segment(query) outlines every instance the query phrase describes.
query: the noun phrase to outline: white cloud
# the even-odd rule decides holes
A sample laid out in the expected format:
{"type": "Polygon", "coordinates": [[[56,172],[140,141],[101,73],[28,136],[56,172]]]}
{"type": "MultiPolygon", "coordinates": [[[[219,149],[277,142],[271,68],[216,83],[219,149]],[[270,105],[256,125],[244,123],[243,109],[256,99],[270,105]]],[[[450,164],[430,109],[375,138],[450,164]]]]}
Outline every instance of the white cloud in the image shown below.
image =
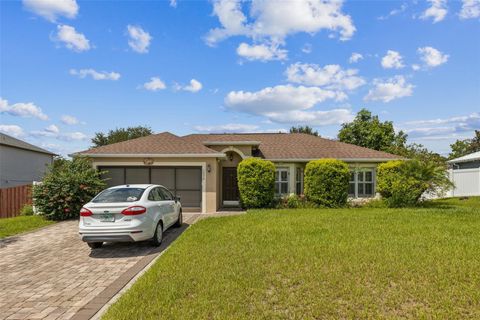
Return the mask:
{"type": "Polygon", "coordinates": [[[112,80],[114,81],[120,79],[121,75],[119,73],[115,72],[97,71],[93,69],[89,68],[90,69],[82,69],[78,70],[74,69],[70,69],[69,73],[72,75],[77,76],[80,78],[85,78],[88,76],[95,80],[112,80]]]}
{"type": "Polygon", "coordinates": [[[57,33],[53,40],[60,42],[63,42],[66,47],[71,50],[78,52],[87,51],[91,49],[90,41],[86,38],[84,34],[77,32],[74,27],[66,25],[57,25],[57,33]]]}
{"type": "Polygon", "coordinates": [[[304,53],[308,54],[312,52],[312,45],[310,43],[306,43],[302,48],[301,51],[304,53]]]}
{"type": "Polygon", "coordinates": [[[69,141],[74,141],[72,140],[78,141],[87,140],[88,138],[88,136],[81,132],[71,132],[62,134],[58,137],[60,140],[69,141]]]}
{"type": "Polygon", "coordinates": [[[375,79],[373,82],[374,86],[368,93],[364,98],[365,101],[381,101],[386,103],[399,98],[410,96],[413,94],[414,85],[407,83],[406,79],[402,76],[396,76],[385,80],[375,79]]]}
{"type": "Polygon", "coordinates": [[[47,126],[45,129],[46,132],[50,132],[54,134],[58,134],[60,131],[58,127],[56,125],[52,124],[52,125],[47,126]]]}
{"type": "Polygon", "coordinates": [[[228,109],[236,111],[264,117],[273,122],[284,123],[305,123],[313,125],[317,125],[338,124],[351,119],[351,112],[346,109],[338,109],[327,111],[315,111],[309,110],[319,103],[329,100],[341,101],[345,99],[346,95],[341,92],[326,90],[316,87],[310,87],[286,85],[279,85],[274,87],[268,87],[256,92],[234,91],[230,92],[225,98],[225,104],[228,109]]]}
{"type": "Polygon", "coordinates": [[[246,59],[251,61],[255,60],[259,60],[264,62],[274,60],[285,60],[287,57],[287,50],[278,48],[278,45],[268,45],[266,44],[250,45],[246,43],[241,43],[237,49],[237,54],[242,57],[246,59]]]}
{"type": "Polygon", "coordinates": [[[476,129],[480,128],[480,113],[473,113],[465,116],[458,116],[447,118],[442,118],[426,120],[419,120],[407,122],[402,125],[402,129],[412,137],[416,138],[419,137],[430,137],[430,139],[437,137],[444,137],[448,135],[452,136],[468,132],[472,132],[476,129]]]}
{"type": "Polygon", "coordinates": [[[87,140],[88,136],[81,132],[72,132],[62,133],[59,128],[55,125],[54,126],[53,124],[48,126],[42,130],[38,131],[35,130],[30,132],[30,135],[34,137],[41,137],[54,138],[59,140],[68,141],[78,141],[87,140]]]}
{"type": "Polygon", "coordinates": [[[0,132],[4,133],[11,136],[19,138],[19,137],[23,137],[25,134],[23,130],[20,126],[16,125],[10,125],[0,124],[0,132]]]}
{"type": "Polygon", "coordinates": [[[144,83],[143,86],[146,89],[150,91],[156,91],[165,89],[166,87],[165,83],[158,77],[151,77],[149,82],[144,83]]]}
{"type": "Polygon", "coordinates": [[[256,131],[259,127],[258,125],[243,124],[235,123],[228,123],[230,124],[219,125],[203,126],[205,125],[194,126],[194,129],[199,132],[216,133],[243,133],[252,132],[256,131]]]}
{"type": "Polygon", "coordinates": [[[351,110],[347,109],[332,109],[334,110],[322,111],[309,111],[297,110],[279,113],[272,113],[268,115],[270,120],[278,123],[301,124],[305,124],[317,126],[322,126],[329,125],[340,124],[352,121],[354,119],[354,115],[352,114],[351,110]]]}
{"type": "Polygon", "coordinates": [[[17,103],[10,105],[7,100],[0,98],[0,113],[5,113],[14,116],[29,118],[34,117],[32,118],[37,118],[41,120],[48,120],[48,116],[42,112],[41,108],[40,108],[31,102],[27,103],[17,103]]]}
{"type": "Polygon", "coordinates": [[[191,79],[189,85],[187,85],[183,86],[177,83],[174,84],[173,89],[179,91],[179,90],[188,91],[194,93],[195,93],[201,90],[203,86],[202,83],[195,79],[191,79]]]}
{"type": "Polygon", "coordinates": [[[391,10],[387,15],[378,17],[378,20],[386,20],[391,17],[399,14],[404,12],[407,8],[408,7],[407,3],[403,3],[399,8],[391,10]]]}
{"type": "Polygon", "coordinates": [[[79,123],[79,121],[76,117],[69,115],[62,115],[61,119],[62,123],[69,125],[75,125],[79,123]]]}
{"type": "Polygon", "coordinates": [[[349,63],[356,63],[361,60],[364,59],[363,55],[359,53],[353,52],[355,53],[352,53],[349,59],[349,63]]]}
{"type": "Polygon", "coordinates": [[[427,20],[431,18],[433,19],[433,23],[436,23],[442,21],[445,17],[448,12],[446,4],[448,2],[445,0],[428,0],[429,3],[430,1],[431,6],[423,12],[423,14],[419,17],[422,19],[427,20]]]}
{"type": "Polygon", "coordinates": [[[129,38],[128,43],[131,48],[136,52],[141,53],[147,53],[152,39],[153,39],[149,33],[145,31],[139,26],[127,25],[127,31],[129,38]]]}
{"type": "Polygon", "coordinates": [[[169,3],[171,7],[176,8],[177,6],[177,0],[170,0],[170,3],[169,3]]]}
{"type": "Polygon", "coordinates": [[[416,64],[412,64],[411,66],[412,70],[417,71],[421,69],[420,65],[416,64]]]}
{"type": "Polygon", "coordinates": [[[403,68],[404,66],[402,59],[402,57],[399,53],[399,52],[391,50],[388,50],[386,55],[382,58],[381,63],[382,67],[386,69],[394,68],[397,69],[403,68]]]}
{"type": "Polygon", "coordinates": [[[420,56],[421,60],[425,63],[426,66],[431,67],[436,67],[448,61],[449,55],[445,54],[444,54],[438,50],[432,47],[426,47],[418,48],[417,51],[420,56]]]}
{"type": "Polygon", "coordinates": [[[459,16],[462,19],[468,19],[479,18],[480,16],[480,0],[462,0],[462,7],[459,16]]]}
{"type": "Polygon", "coordinates": [[[206,37],[206,43],[212,45],[229,37],[241,35],[256,39],[268,39],[276,43],[282,43],[286,36],[300,32],[305,32],[313,34],[324,29],[339,32],[341,40],[346,40],[352,37],[356,29],[350,17],[342,12],[342,1],[302,0],[284,2],[280,5],[274,1],[253,0],[248,11],[251,22],[249,22],[242,10],[242,4],[240,0],[215,0],[213,6],[213,14],[218,17],[221,27],[210,30],[206,37]]]}
{"type": "Polygon", "coordinates": [[[23,6],[28,10],[46,19],[51,22],[55,22],[57,18],[61,16],[69,18],[75,18],[78,13],[79,7],[75,0],[23,0],[23,6]]]}
{"type": "Polygon", "coordinates": [[[195,79],[191,79],[190,82],[190,84],[184,87],[183,86],[183,90],[188,91],[194,93],[195,93],[201,90],[203,86],[202,85],[199,81],[195,79]]]}
{"type": "Polygon", "coordinates": [[[296,63],[289,66],[286,71],[287,78],[289,82],[320,87],[324,87],[328,89],[345,90],[353,90],[365,84],[365,80],[357,75],[359,70],[353,69],[348,69],[344,70],[338,65],[327,65],[322,68],[321,66],[314,64],[306,64],[296,63]]]}
{"type": "Polygon", "coordinates": [[[303,110],[311,108],[318,103],[328,100],[333,100],[340,101],[347,98],[344,93],[314,87],[310,87],[286,85],[279,85],[274,87],[268,87],[256,92],[240,91],[232,91],[228,93],[225,99],[225,103],[227,107],[233,110],[254,114],[261,114],[265,115],[273,113],[283,112],[295,110],[303,110]]]}

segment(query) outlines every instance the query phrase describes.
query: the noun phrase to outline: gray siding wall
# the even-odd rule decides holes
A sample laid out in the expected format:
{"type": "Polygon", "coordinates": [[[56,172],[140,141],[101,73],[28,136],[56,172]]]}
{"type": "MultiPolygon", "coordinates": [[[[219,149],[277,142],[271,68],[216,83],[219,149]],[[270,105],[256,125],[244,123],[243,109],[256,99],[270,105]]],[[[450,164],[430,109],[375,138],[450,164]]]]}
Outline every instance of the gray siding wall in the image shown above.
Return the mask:
{"type": "Polygon", "coordinates": [[[12,147],[3,145],[0,145],[0,188],[12,187],[31,183],[34,181],[41,181],[46,171],[47,165],[52,164],[53,156],[46,154],[36,152],[12,147]]]}

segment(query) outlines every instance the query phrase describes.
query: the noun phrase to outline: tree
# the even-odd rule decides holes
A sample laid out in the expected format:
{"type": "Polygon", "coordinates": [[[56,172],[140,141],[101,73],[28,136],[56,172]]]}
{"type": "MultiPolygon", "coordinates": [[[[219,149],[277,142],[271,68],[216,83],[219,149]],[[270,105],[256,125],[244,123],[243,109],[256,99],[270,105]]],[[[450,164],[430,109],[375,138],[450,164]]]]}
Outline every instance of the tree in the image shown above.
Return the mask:
{"type": "Polygon", "coordinates": [[[394,154],[410,159],[416,159],[424,162],[433,163],[439,166],[445,165],[446,158],[437,153],[433,152],[429,150],[421,144],[413,143],[408,145],[400,146],[394,146],[386,150],[390,153],[394,154]]]}
{"type": "Polygon", "coordinates": [[[387,151],[387,152],[393,148],[400,148],[405,146],[407,138],[407,135],[402,131],[395,133],[393,122],[389,121],[381,122],[377,116],[372,116],[372,113],[366,109],[362,109],[357,114],[355,118],[352,122],[343,124],[341,129],[338,134],[338,137],[340,141],[380,151],[387,151]]]}
{"type": "Polygon", "coordinates": [[[307,125],[308,126],[296,126],[298,127],[292,126],[290,129],[290,133],[303,133],[312,135],[317,136],[319,136],[318,131],[314,131],[313,128],[312,128],[307,125]]]}
{"type": "Polygon", "coordinates": [[[449,159],[452,159],[464,156],[471,153],[480,151],[480,130],[475,130],[475,136],[471,139],[458,140],[454,143],[450,145],[452,150],[452,151],[449,155],[449,159]]]}
{"type": "Polygon", "coordinates": [[[101,132],[95,133],[95,137],[91,140],[93,144],[93,147],[97,147],[115,143],[128,140],[146,136],[150,135],[153,133],[150,127],[138,126],[137,127],[119,128],[114,130],[110,130],[107,135],[101,132]]]}
{"type": "Polygon", "coordinates": [[[389,121],[381,122],[377,116],[372,116],[371,112],[366,109],[362,109],[358,113],[353,122],[343,124],[338,136],[340,141],[394,154],[410,159],[415,159],[426,162],[432,163],[438,166],[444,166],[446,159],[437,153],[430,151],[421,144],[413,143],[407,144],[408,135],[401,131],[395,133],[393,122],[389,121]]]}

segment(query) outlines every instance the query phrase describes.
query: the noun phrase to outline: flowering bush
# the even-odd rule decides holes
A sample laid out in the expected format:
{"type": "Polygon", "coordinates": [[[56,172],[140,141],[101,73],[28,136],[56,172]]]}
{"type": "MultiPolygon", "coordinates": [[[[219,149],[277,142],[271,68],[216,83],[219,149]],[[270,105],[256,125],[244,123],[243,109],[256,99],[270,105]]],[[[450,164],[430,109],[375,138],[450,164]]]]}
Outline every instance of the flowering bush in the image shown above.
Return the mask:
{"type": "Polygon", "coordinates": [[[64,220],[78,217],[81,207],[107,186],[101,178],[101,173],[92,167],[91,163],[87,158],[77,157],[72,160],[61,159],[56,161],[49,169],[41,184],[34,186],[33,191],[34,204],[43,215],[52,220],[64,220]]]}

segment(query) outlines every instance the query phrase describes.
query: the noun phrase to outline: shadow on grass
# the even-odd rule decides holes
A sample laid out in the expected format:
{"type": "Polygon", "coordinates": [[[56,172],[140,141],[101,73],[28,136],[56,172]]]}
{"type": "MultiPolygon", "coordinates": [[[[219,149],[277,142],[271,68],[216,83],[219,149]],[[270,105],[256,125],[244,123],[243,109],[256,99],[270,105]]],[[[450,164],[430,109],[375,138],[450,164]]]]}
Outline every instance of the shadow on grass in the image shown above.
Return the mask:
{"type": "Polygon", "coordinates": [[[89,257],[98,259],[111,258],[119,258],[143,256],[159,253],[164,250],[180,236],[190,225],[184,222],[180,228],[174,228],[172,227],[165,231],[163,240],[161,246],[157,247],[153,246],[151,242],[149,241],[117,243],[106,243],[100,248],[91,250],[89,257]]]}

